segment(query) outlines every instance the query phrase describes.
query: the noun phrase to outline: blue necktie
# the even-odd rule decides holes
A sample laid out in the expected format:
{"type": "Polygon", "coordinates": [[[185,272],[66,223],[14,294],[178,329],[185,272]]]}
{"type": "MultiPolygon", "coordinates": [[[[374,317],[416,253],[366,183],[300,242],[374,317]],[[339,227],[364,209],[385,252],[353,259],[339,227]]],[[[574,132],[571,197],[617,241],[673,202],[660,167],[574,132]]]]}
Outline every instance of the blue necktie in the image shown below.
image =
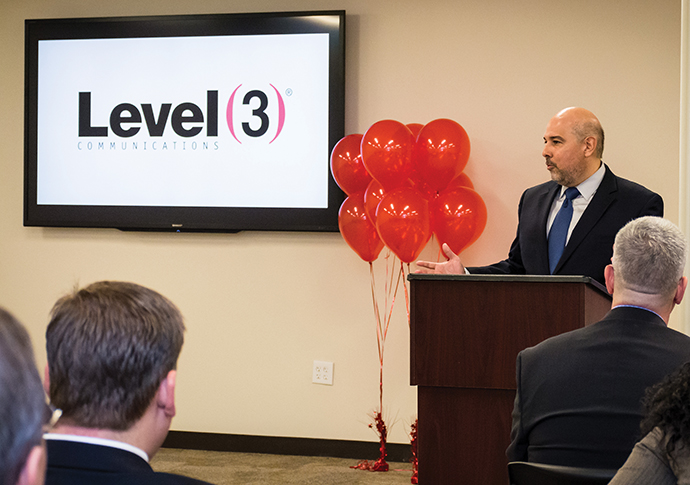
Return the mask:
{"type": "Polygon", "coordinates": [[[568,231],[573,213],[572,200],[580,194],[577,188],[571,187],[565,191],[565,199],[560,209],[555,218],[549,233],[548,242],[549,264],[551,274],[552,274],[560,259],[565,247],[568,231]]]}

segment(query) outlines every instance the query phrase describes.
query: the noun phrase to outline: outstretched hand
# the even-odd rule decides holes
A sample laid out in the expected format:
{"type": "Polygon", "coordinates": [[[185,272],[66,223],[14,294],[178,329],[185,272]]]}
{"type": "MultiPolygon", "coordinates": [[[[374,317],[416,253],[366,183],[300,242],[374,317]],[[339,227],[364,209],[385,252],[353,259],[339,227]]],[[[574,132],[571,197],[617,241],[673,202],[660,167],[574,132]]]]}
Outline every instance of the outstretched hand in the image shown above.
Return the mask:
{"type": "Polygon", "coordinates": [[[417,261],[416,264],[419,268],[414,273],[429,274],[465,274],[465,268],[460,259],[450,248],[447,243],[443,243],[442,249],[448,261],[444,262],[439,262],[417,261]]]}

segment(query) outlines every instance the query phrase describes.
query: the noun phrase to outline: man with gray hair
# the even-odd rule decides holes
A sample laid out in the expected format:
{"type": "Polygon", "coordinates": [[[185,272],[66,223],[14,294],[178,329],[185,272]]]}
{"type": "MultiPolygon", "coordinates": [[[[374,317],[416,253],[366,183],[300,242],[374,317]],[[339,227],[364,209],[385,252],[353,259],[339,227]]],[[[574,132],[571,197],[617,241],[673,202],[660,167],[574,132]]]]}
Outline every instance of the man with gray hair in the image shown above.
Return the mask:
{"type": "Polygon", "coordinates": [[[46,462],[46,453],[45,444],[42,438],[43,426],[48,417],[47,407],[39,374],[36,367],[30,338],[23,326],[7,311],[0,307],[0,483],[7,485],[42,485],[44,481],[46,462]]]}
{"type": "Polygon", "coordinates": [[[615,469],[623,465],[639,436],[639,425],[643,415],[641,400],[646,389],[690,359],[690,337],[667,327],[671,311],[682,300],[688,281],[683,275],[688,246],[681,231],[672,223],[662,218],[647,216],[629,222],[616,234],[612,263],[605,268],[606,287],[612,295],[612,308],[603,320],[586,327],[553,337],[519,353],[516,364],[517,385],[510,445],[507,450],[508,461],[525,461],[568,466],[615,469]]]}

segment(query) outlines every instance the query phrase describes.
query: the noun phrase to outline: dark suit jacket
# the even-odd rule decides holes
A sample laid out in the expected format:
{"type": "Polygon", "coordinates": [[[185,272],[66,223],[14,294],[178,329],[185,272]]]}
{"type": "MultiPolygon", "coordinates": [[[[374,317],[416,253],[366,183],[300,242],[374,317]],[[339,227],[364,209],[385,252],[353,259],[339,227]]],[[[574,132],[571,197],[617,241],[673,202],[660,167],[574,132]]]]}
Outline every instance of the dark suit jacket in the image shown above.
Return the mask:
{"type": "Polygon", "coordinates": [[[661,318],[647,310],[628,307],[619,307],[611,310],[603,320],[589,326],[550,338],[535,346],[524,350],[517,357],[517,386],[510,445],[507,451],[508,461],[528,461],[551,464],[613,469],[622,466],[640,435],[640,422],[643,416],[642,398],[646,388],[660,381],[666,375],[690,359],[690,337],[667,327],[661,318]]]}
{"type": "Polygon", "coordinates": [[[103,446],[57,440],[47,440],[48,458],[48,464],[45,485],[203,485],[208,483],[183,476],[165,473],[155,473],[147,462],[135,454],[124,450],[103,446]]]}
{"type": "MultiPolygon", "coordinates": [[[[663,200],[659,195],[638,184],[615,176],[607,166],[604,177],[593,198],[575,227],[554,273],[560,275],[581,275],[590,276],[604,285],[604,268],[610,261],[614,239],[619,229],[631,220],[646,215],[663,216],[663,200]]],[[[518,209],[518,229],[507,259],[491,266],[467,268],[474,274],[495,273],[549,275],[549,270],[546,225],[551,205],[561,186],[552,180],[524,191],[518,209]]]]}

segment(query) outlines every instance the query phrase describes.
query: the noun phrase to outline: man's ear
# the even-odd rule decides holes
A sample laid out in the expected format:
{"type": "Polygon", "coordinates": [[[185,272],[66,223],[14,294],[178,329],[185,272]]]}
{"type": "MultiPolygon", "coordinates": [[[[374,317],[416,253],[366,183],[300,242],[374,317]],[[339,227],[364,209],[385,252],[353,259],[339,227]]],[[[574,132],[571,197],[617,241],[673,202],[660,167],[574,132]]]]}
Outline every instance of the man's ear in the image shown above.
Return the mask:
{"type": "Polygon", "coordinates": [[[614,288],[614,269],[611,263],[605,267],[604,272],[606,288],[609,294],[613,294],[614,288]]]}
{"type": "Polygon", "coordinates": [[[175,399],[174,395],[176,380],[176,370],[171,370],[160,383],[157,395],[157,404],[158,408],[164,410],[165,414],[170,418],[174,417],[176,412],[175,407],[175,399]]]}
{"type": "Polygon", "coordinates": [[[17,480],[17,485],[43,485],[45,477],[47,458],[47,451],[44,442],[40,445],[34,446],[31,450],[20,472],[20,474],[17,480]]]}
{"type": "Polygon", "coordinates": [[[680,304],[683,298],[685,291],[687,287],[688,281],[687,277],[683,276],[680,280],[677,287],[676,292],[674,296],[674,303],[676,304],[680,304]]]}
{"type": "Polygon", "coordinates": [[[596,137],[592,136],[588,136],[583,140],[584,148],[584,155],[588,157],[588,156],[592,156],[596,150],[597,145],[597,141],[596,137]]]}

